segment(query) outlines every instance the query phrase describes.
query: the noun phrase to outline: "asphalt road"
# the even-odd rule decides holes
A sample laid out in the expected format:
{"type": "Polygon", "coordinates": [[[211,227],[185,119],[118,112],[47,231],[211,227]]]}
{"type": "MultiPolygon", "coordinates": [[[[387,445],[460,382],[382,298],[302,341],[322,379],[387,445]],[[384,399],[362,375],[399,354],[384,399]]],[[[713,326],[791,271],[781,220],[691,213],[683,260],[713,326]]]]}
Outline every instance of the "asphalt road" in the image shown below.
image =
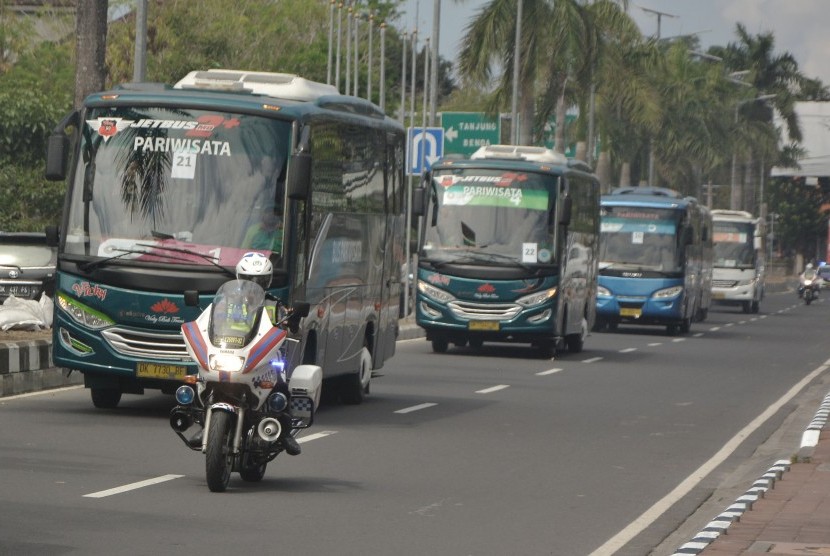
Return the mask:
{"type": "Polygon", "coordinates": [[[163,395],[125,396],[117,411],[94,410],[87,392],[78,388],[0,399],[0,553],[50,555],[227,553],[250,552],[356,555],[498,555],[669,554],[729,503],[730,488],[745,487],[775,460],[795,452],[800,434],[830,386],[824,367],[830,352],[823,339],[830,306],[830,294],[807,308],[791,294],[768,295],[758,315],[745,315],[735,308],[716,308],[686,336],[670,337],[656,327],[622,327],[615,333],[592,334],[583,353],[542,360],[528,346],[486,345],[480,350],[453,348],[446,354],[434,354],[423,339],[400,342],[364,406],[323,406],[314,427],[302,433],[303,455],[277,457],[259,484],[244,483],[235,475],[227,493],[209,493],[204,479],[204,456],[185,448],[166,423],[173,400],[163,395]]]}

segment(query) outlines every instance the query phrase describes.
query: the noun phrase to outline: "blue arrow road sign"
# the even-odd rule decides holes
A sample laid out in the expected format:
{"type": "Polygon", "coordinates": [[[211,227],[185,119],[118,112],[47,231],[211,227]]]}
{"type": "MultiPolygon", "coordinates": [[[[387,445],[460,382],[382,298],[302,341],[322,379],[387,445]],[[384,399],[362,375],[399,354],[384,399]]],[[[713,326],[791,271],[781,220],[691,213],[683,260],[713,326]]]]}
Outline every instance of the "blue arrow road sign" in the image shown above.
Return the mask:
{"type": "Polygon", "coordinates": [[[408,142],[407,146],[408,174],[413,174],[417,175],[430,168],[433,163],[443,155],[444,145],[444,132],[443,128],[437,127],[430,127],[424,128],[419,127],[415,128],[408,128],[408,142]]]}

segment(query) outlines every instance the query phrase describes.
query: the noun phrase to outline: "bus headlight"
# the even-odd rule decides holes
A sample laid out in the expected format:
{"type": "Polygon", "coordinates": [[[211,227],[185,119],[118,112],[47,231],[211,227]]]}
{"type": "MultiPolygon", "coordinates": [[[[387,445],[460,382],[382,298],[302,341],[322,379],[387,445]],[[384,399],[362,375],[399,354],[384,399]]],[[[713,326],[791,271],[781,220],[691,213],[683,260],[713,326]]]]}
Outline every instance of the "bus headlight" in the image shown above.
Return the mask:
{"type": "Polygon", "coordinates": [[[210,356],[209,364],[212,371],[218,371],[237,372],[242,369],[245,361],[244,357],[226,354],[216,354],[210,356]]]}
{"type": "Polygon", "coordinates": [[[543,303],[555,296],[557,292],[557,288],[555,287],[543,291],[528,295],[518,299],[517,303],[525,307],[532,307],[543,303]]]}
{"type": "Polygon", "coordinates": [[[602,286],[597,286],[597,296],[600,297],[611,297],[611,291],[606,288],[602,286]]]}
{"type": "Polygon", "coordinates": [[[679,296],[683,291],[683,286],[672,286],[674,287],[667,288],[660,290],[656,291],[653,295],[654,298],[663,299],[671,298],[679,296]]]}
{"type": "Polygon", "coordinates": [[[455,300],[455,297],[449,293],[433,286],[427,283],[422,280],[418,280],[417,285],[419,291],[424,295],[442,303],[447,303],[455,300]]]}
{"type": "Polygon", "coordinates": [[[93,329],[101,329],[113,325],[114,321],[102,313],[72,299],[62,293],[58,293],[56,297],[57,306],[65,313],[71,317],[74,321],[80,324],[93,329]]]}

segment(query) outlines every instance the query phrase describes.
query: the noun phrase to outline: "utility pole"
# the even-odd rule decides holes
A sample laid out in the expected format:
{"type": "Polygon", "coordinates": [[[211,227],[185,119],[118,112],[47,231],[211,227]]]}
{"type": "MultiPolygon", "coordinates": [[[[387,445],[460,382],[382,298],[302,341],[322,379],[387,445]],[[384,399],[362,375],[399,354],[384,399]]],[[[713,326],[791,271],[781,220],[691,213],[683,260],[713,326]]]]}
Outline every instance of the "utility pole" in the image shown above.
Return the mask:
{"type": "Polygon", "coordinates": [[[431,48],[432,54],[432,61],[430,81],[432,82],[430,93],[429,126],[434,126],[437,112],[438,69],[439,53],[440,17],[440,12],[441,0],[434,0],[433,11],[433,27],[431,48]]]}
{"type": "Polygon", "coordinates": [[[513,73],[512,96],[511,125],[511,145],[518,145],[519,124],[518,119],[519,84],[520,72],[520,53],[521,31],[522,16],[523,0],[517,0],[516,28],[514,50],[514,64],[513,73]]]}
{"type": "Polygon", "coordinates": [[[146,80],[146,64],[147,42],[147,0],[137,0],[136,13],[136,35],[133,80],[135,82],[142,82],[146,80]]]}
{"type": "MultiPolygon", "coordinates": [[[[649,152],[648,179],[648,183],[651,187],[655,185],[654,168],[654,139],[651,137],[649,144],[650,145],[649,152]]],[[[656,39],[659,41],[661,37],[661,25],[662,17],[666,16],[674,18],[678,16],[665,12],[661,12],[656,10],[641,7],[639,8],[645,12],[653,14],[657,16],[657,28],[656,39]]]]}

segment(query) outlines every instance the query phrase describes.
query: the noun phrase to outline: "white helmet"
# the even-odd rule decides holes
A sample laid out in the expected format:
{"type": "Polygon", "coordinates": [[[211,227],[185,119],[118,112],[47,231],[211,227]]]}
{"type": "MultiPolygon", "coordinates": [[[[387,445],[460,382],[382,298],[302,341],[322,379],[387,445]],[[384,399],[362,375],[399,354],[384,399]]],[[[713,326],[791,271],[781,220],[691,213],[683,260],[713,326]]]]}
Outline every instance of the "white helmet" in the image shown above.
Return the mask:
{"type": "Polygon", "coordinates": [[[806,266],[806,270],[812,270],[813,268],[813,267],[812,263],[808,263],[806,266]]]}
{"type": "Polygon", "coordinates": [[[265,289],[269,288],[272,278],[273,266],[269,259],[262,254],[257,252],[247,252],[240,260],[236,266],[236,279],[253,281],[265,289]]]}

